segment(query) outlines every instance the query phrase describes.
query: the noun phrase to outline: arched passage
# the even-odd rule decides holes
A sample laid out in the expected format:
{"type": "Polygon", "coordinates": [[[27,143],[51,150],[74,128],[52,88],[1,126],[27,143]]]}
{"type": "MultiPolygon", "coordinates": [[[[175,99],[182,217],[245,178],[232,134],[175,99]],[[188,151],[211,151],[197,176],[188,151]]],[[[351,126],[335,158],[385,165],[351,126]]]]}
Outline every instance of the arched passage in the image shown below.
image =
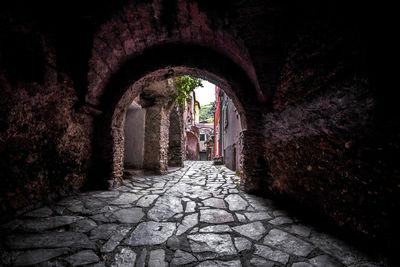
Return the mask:
{"type": "MultiPolygon", "coordinates": [[[[253,127],[257,124],[252,122],[249,129],[247,117],[248,113],[254,118],[256,112],[252,112],[251,107],[256,107],[258,102],[257,93],[251,82],[244,71],[227,57],[213,50],[204,47],[193,45],[166,45],[148,50],[142,55],[136,57],[123,65],[120,70],[110,80],[104,91],[104,94],[100,97],[101,101],[98,106],[103,112],[97,121],[96,132],[95,163],[97,174],[93,175],[97,180],[90,181],[92,184],[105,183],[106,179],[111,177],[111,181],[118,181],[123,175],[123,128],[126,110],[134,98],[141,92],[142,88],[151,82],[164,80],[171,77],[187,74],[208,80],[224,89],[228,96],[233,100],[241,118],[242,126],[245,132],[254,133],[258,131],[253,127]]],[[[244,176],[251,177],[246,172],[246,168],[244,167],[244,176]]],[[[243,165],[252,164],[244,159],[243,165]]],[[[244,136],[244,141],[253,139],[244,136]]],[[[253,153],[248,159],[255,157],[253,153]]]]}
{"type": "MultiPolygon", "coordinates": [[[[337,1],[309,1],[289,4],[278,1],[160,1],[122,1],[100,4],[94,1],[58,1],[51,12],[46,4],[21,5],[18,0],[9,8],[1,7],[0,78],[1,88],[0,149],[5,157],[1,158],[2,189],[0,207],[1,211],[19,208],[55,194],[64,195],[78,189],[86,182],[88,161],[92,154],[92,143],[97,145],[96,168],[100,170],[93,182],[105,182],[110,172],[118,174],[115,143],[121,128],[112,121],[118,121],[118,106],[130,86],[139,84],[147,76],[173,77],[177,73],[192,73],[225,83],[235,94],[242,107],[242,114],[246,119],[244,155],[254,163],[245,165],[245,173],[251,177],[262,177],[263,170],[268,169],[265,181],[267,192],[314,209],[328,216],[339,225],[347,225],[357,232],[398,236],[399,187],[399,128],[396,99],[392,94],[381,58],[386,42],[379,38],[387,27],[382,21],[371,23],[370,17],[377,13],[376,7],[337,1]],[[214,56],[230,63],[213,65],[214,56]],[[96,137],[92,135],[92,120],[96,118],[96,137]],[[191,58],[171,58],[182,54],[191,58]],[[172,56],[156,52],[173,52],[172,56]],[[81,105],[86,95],[87,105],[81,105]]],[[[253,179],[252,187],[256,188],[257,180],[253,179]]]]}

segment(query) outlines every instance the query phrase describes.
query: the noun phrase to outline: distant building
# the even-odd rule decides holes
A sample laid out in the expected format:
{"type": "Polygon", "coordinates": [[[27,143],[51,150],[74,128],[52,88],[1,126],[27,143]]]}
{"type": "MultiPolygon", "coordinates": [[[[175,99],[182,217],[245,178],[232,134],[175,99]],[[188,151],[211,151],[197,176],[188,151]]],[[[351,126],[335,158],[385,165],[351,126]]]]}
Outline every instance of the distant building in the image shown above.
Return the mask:
{"type": "Polygon", "coordinates": [[[214,148],[213,147],[214,131],[214,127],[213,123],[208,123],[210,122],[202,121],[204,122],[197,123],[196,126],[199,130],[199,146],[200,160],[212,160],[213,158],[213,152],[214,148]]]}
{"type": "Polygon", "coordinates": [[[193,112],[194,119],[194,123],[197,124],[199,123],[200,104],[196,99],[195,94],[195,92],[193,92],[193,102],[194,114],[193,112]]]}
{"type": "Polygon", "coordinates": [[[184,118],[185,138],[184,137],[185,143],[185,156],[186,160],[200,160],[199,145],[199,131],[195,124],[199,122],[199,107],[200,107],[199,103],[196,99],[195,92],[192,92],[191,97],[191,101],[185,103],[184,113],[183,114],[184,118]]]}
{"type": "Polygon", "coordinates": [[[215,95],[216,99],[215,103],[214,126],[215,143],[214,144],[214,158],[222,158],[224,164],[232,170],[239,172],[241,148],[242,145],[240,136],[242,129],[239,115],[232,101],[217,85],[215,88],[215,95]]]}
{"type": "Polygon", "coordinates": [[[187,160],[212,160],[214,153],[214,134],[213,123],[205,122],[200,122],[199,117],[200,105],[196,98],[195,92],[192,92],[191,101],[185,103],[184,115],[185,133],[185,150],[187,160]]]}
{"type": "Polygon", "coordinates": [[[217,158],[223,157],[222,156],[220,140],[221,138],[220,128],[220,124],[221,104],[222,100],[223,92],[219,87],[215,86],[215,103],[214,124],[214,157],[217,158]]]}

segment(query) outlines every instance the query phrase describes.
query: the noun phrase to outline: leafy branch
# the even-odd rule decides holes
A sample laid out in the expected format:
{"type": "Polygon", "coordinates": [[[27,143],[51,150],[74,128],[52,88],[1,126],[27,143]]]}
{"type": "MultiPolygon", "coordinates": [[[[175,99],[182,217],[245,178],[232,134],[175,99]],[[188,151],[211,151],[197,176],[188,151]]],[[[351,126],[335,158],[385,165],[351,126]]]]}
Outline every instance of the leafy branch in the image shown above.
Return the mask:
{"type": "Polygon", "coordinates": [[[175,97],[177,101],[180,105],[184,105],[185,101],[190,103],[191,99],[191,93],[195,88],[199,87],[203,87],[203,85],[200,79],[186,75],[182,76],[176,77],[176,85],[177,93],[175,97]]]}

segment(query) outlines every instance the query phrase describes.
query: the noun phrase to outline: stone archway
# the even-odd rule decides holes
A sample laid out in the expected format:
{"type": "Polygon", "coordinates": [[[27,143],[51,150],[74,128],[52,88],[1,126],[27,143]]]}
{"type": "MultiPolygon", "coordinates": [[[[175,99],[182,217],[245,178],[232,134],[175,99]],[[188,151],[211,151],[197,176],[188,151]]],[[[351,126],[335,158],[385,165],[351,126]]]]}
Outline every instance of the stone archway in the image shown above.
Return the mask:
{"type": "MultiPolygon", "coordinates": [[[[98,157],[95,166],[102,166],[101,174],[96,175],[97,179],[101,175],[112,178],[109,182],[116,182],[122,177],[123,171],[123,140],[124,136],[123,127],[126,110],[134,98],[141,92],[142,88],[152,82],[164,80],[169,77],[187,74],[209,80],[224,89],[234,102],[241,117],[242,127],[246,132],[248,129],[246,109],[252,112],[250,106],[257,106],[257,94],[246,75],[232,62],[224,56],[204,48],[195,46],[168,46],[149,51],[153,53],[136,58],[136,62],[145,62],[149,64],[134,64],[130,61],[122,67],[120,72],[112,78],[103,95],[103,114],[99,117],[96,134],[98,157]],[[158,56],[162,50],[164,57],[154,57],[154,52],[158,56]],[[151,72],[145,68],[155,68],[156,70],[151,72]],[[177,51],[181,53],[181,57],[176,57],[177,51]]],[[[253,164],[254,154],[243,160],[243,165],[253,164]]],[[[251,180],[250,176],[243,173],[246,179],[251,180]]],[[[256,129],[250,133],[258,131],[256,129]]],[[[250,150],[254,149],[249,146],[250,150]]]]}
{"type": "MultiPolygon", "coordinates": [[[[151,3],[146,2],[134,3],[130,2],[117,11],[100,27],[93,40],[92,56],[89,61],[88,88],[85,99],[86,104],[102,111],[97,121],[95,143],[95,171],[92,177],[111,177],[112,182],[118,181],[122,175],[123,167],[123,147],[119,144],[123,143],[123,122],[127,106],[146,83],[171,77],[186,74],[205,79],[224,89],[235,104],[241,117],[242,129],[248,132],[243,140],[244,150],[249,149],[248,156],[243,159],[244,178],[248,180],[252,176],[260,178],[266,173],[257,160],[263,158],[263,149],[258,149],[259,155],[255,155],[252,146],[263,144],[262,130],[257,123],[261,118],[260,104],[266,101],[265,91],[260,87],[252,60],[244,42],[235,29],[230,27],[223,18],[204,13],[197,2],[189,3],[183,0],[178,0],[172,11],[167,14],[163,4],[155,0],[151,3]],[[247,116],[257,120],[249,128],[247,124],[247,116]],[[171,16],[169,22],[164,20],[166,16],[171,16]],[[247,139],[250,143],[246,146],[247,139]]],[[[107,179],[101,179],[103,185],[107,179]]],[[[274,79],[270,79],[271,83],[275,83],[274,79]]],[[[97,184],[99,180],[91,182],[97,184]]]]}
{"type": "Polygon", "coordinates": [[[242,70],[256,90],[259,99],[265,100],[264,95],[261,91],[250,55],[242,39],[237,35],[236,30],[228,28],[225,21],[216,16],[210,16],[201,11],[197,2],[177,1],[172,14],[165,14],[166,10],[162,9],[164,4],[156,0],[151,2],[128,3],[112,16],[108,22],[104,23],[94,37],[92,55],[89,61],[88,84],[88,91],[86,95],[86,102],[91,105],[96,106],[100,105],[108,83],[111,77],[120,70],[121,65],[145,53],[152,48],[168,44],[190,44],[209,48],[227,57],[242,70]],[[164,20],[165,16],[172,16],[173,22],[173,28],[164,20]]]}

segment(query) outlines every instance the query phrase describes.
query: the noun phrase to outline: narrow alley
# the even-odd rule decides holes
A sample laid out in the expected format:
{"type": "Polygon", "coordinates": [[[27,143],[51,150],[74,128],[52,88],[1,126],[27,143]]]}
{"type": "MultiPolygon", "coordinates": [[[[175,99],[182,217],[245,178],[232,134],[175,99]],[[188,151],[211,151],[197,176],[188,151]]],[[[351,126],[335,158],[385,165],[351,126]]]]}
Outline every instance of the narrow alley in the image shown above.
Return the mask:
{"type": "Polygon", "coordinates": [[[125,177],[122,185],[110,191],[92,191],[68,197],[56,203],[34,209],[21,214],[15,219],[1,226],[1,243],[0,251],[2,263],[15,266],[33,265],[44,266],[75,266],[89,264],[94,266],[276,266],[304,267],[309,266],[380,266],[382,262],[377,262],[343,242],[302,223],[299,219],[278,208],[269,200],[244,193],[240,190],[240,178],[232,171],[223,166],[214,166],[212,162],[202,161],[186,161],[184,167],[165,175],[136,177],[125,177]]]}

